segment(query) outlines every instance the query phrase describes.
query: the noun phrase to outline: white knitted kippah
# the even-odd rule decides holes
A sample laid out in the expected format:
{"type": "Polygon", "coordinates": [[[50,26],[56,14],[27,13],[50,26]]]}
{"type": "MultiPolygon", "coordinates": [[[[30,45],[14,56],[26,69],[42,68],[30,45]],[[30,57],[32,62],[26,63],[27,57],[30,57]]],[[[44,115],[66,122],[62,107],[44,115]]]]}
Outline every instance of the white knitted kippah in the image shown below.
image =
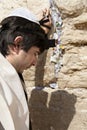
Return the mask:
{"type": "Polygon", "coordinates": [[[8,17],[13,16],[17,16],[23,18],[24,18],[35,23],[39,24],[39,22],[35,15],[29,10],[27,8],[21,7],[19,8],[18,8],[14,10],[10,13],[8,17]]]}

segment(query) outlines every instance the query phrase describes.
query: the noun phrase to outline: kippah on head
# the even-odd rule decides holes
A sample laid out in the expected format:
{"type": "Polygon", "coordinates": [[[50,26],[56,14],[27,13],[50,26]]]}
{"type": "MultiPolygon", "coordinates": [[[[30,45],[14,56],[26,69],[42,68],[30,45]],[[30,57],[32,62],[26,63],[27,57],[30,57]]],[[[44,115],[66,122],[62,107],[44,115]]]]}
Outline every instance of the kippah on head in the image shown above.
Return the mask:
{"type": "Polygon", "coordinates": [[[21,7],[19,8],[18,8],[11,12],[8,16],[8,17],[13,16],[17,16],[23,18],[24,18],[35,23],[39,24],[39,22],[35,15],[29,10],[26,8],[21,7]]]}

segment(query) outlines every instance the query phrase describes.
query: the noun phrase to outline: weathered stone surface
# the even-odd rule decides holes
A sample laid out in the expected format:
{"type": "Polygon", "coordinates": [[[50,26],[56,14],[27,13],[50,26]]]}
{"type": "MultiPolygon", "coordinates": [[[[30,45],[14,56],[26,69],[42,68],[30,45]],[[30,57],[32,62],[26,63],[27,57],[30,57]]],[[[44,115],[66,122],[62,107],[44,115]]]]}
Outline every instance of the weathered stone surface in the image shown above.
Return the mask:
{"type": "MultiPolygon", "coordinates": [[[[87,54],[87,50],[86,52],[87,46],[86,47],[87,41],[87,7],[86,5],[87,1],[83,0],[84,1],[75,0],[71,2],[70,0],[65,0],[59,1],[61,0],[55,0],[59,10],[61,12],[61,16],[63,20],[62,33],[61,38],[61,42],[63,45],[65,49],[65,53],[63,56],[63,66],[59,73],[58,74],[58,84],[59,88],[71,87],[87,87],[86,78],[86,65],[87,57],[86,59],[87,54]]],[[[54,68],[54,64],[50,63],[50,58],[53,51],[54,50],[50,49],[45,53],[44,52],[43,57],[42,59],[40,58],[37,66],[34,71],[35,73],[34,83],[32,82],[32,87],[34,84],[37,85],[38,86],[45,85],[45,86],[52,82],[55,82],[54,68]]],[[[29,7],[32,7],[32,10],[34,10],[31,3],[29,1],[29,7]]],[[[26,75],[30,75],[31,71],[27,72],[26,71],[26,75]]],[[[43,9],[44,7],[44,3],[42,7],[43,9]]],[[[30,80],[25,77],[25,79],[28,80],[30,80]]],[[[34,6],[35,8],[35,3],[34,6]]],[[[38,8],[37,10],[39,10],[38,8]]],[[[36,7],[37,9],[37,6],[36,7]]]]}
{"type": "Polygon", "coordinates": [[[65,18],[69,17],[67,18],[72,18],[77,16],[81,14],[83,13],[81,12],[86,12],[87,10],[87,1],[86,0],[80,1],[82,0],[72,0],[74,1],[66,0],[55,0],[56,4],[62,13],[63,17],[65,18]]]}
{"type": "MultiPolygon", "coordinates": [[[[40,90],[29,88],[28,89],[29,93],[31,90],[31,93],[29,97],[29,103],[31,114],[33,126],[33,129],[38,130],[86,130],[87,128],[87,116],[86,118],[87,113],[86,109],[87,105],[87,90],[83,88],[87,88],[87,36],[87,1],[85,0],[82,1],[78,0],[70,1],[72,0],[55,0],[61,14],[63,21],[63,23],[61,41],[65,48],[65,53],[63,56],[63,66],[60,71],[58,75],[58,82],[57,80],[58,87],[62,89],[62,90],[55,89],[57,90],[55,90],[48,88],[40,90]],[[72,88],[70,89],[65,89],[67,88],[72,88]]],[[[54,81],[54,65],[50,63],[50,57],[52,53],[53,49],[49,49],[47,53],[43,54],[44,56],[43,61],[40,59],[35,71],[35,84],[32,85],[39,86],[39,87],[45,85],[45,86],[51,82],[54,81]]],[[[27,73],[28,75],[31,73],[27,73]]]]}

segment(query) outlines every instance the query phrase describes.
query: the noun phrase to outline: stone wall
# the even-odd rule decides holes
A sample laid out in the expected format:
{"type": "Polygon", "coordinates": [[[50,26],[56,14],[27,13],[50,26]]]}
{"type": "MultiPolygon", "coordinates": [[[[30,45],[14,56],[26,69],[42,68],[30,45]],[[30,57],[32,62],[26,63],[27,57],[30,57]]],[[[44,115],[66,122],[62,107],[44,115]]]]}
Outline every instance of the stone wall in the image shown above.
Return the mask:
{"type": "MultiPolygon", "coordinates": [[[[85,0],[55,0],[57,6],[61,14],[61,15],[63,22],[61,39],[61,43],[64,47],[65,49],[63,57],[63,66],[58,74],[58,78],[57,82],[58,88],[54,89],[50,88],[49,85],[50,83],[55,82],[54,68],[54,64],[50,62],[50,57],[53,51],[53,48],[51,48],[47,51],[44,52],[40,57],[36,68],[33,67],[23,73],[26,83],[28,96],[29,98],[29,106],[32,124],[33,130],[87,130],[87,89],[86,91],[87,85],[87,79],[86,81],[87,75],[87,42],[87,1],[85,0]]],[[[49,7],[49,1],[47,0],[41,1],[43,0],[0,0],[0,7],[1,11],[0,20],[6,16],[13,8],[20,7],[20,6],[27,7],[32,11],[39,17],[39,16],[41,12],[45,7],[49,7]]]]}

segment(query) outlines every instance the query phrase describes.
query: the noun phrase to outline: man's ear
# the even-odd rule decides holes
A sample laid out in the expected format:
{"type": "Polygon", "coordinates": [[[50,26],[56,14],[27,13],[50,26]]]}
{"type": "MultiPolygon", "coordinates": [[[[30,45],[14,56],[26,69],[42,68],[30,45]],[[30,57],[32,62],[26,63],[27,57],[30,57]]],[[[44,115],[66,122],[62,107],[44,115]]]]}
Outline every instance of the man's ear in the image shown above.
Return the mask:
{"type": "Polygon", "coordinates": [[[16,46],[20,46],[21,42],[22,42],[23,38],[22,36],[17,36],[14,40],[15,47],[16,46]]]}
{"type": "Polygon", "coordinates": [[[20,48],[22,40],[23,40],[23,37],[21,36],[17,36],[14,40],[14,44],[15,46],[13,48],[14,52],[18,53],[21,48],[20,48]]]}

